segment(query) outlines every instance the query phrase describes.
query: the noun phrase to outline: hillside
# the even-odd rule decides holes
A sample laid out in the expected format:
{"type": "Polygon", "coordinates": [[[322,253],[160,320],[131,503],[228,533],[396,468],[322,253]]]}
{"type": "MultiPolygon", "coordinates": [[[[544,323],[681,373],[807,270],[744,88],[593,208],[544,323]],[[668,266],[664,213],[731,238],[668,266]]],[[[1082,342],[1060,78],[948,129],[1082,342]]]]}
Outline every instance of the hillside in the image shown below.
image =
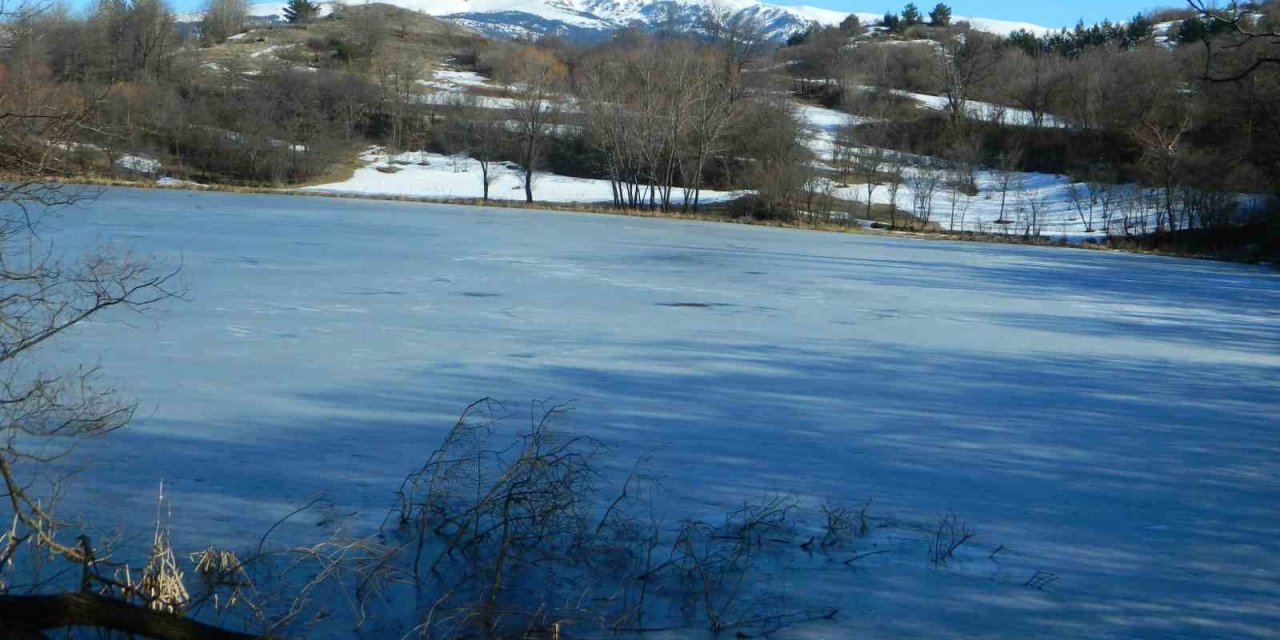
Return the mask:
{"type": "MultiPolygon", "coordinates": [[[[92,123],[70,140],[45,139],[50,165],[69,175],[95,175],[415,199],[511,201],[842,227],[881,226],[1013,239],[1125,244],[1156,234],[1257,224],[1267,210],[1277,156],[1270,135],[1273,110],[1224,84],[1201,85],[1185,10],[1039,35],[1024,29],[1005,37],[988,33],[961,19],[906,19],[845,21],[835,14],[739,2],[717,15],[715,33],[683,38],[636,29],[597,44],[554,38],[536,42],[487,37],[459,15],[501,18],[511,11],[584,28],[663,19],[655,11],[709,12],[715,4],[528,0],[512,5],[456,0],[426,7],[416,0],[398,2],[332,6],[308,25],[256,20],[218,37],[198,32],[160,55],[143,55],[102,39],[111,23],[106,14],[51,27],[44,41],[24,55],[49,57],[49,86],[88,79],[109,90],[92,123]],[[806,28],[773,48],[759,35],[777,32],[777,23],[750,19],[751,45],[736,41],[734,16],[775,10],[836,25],[806,28]],[[1241,128],[1234,114],[1252,103],[1252,128],[1241,128]],[[1160,135],[1185,141],[1162,152],[1160,135]]],[[[1255,12],[1258,27],[1270,25],[1274,3],[1255,12]]],[[[1249,244],[1235,255],[1264,255],[1267,247],[1249,244]]]]}
{"type": "MultiPolygon", "coordinates": [[[[554,33],[573,40],[601,41],[620,28],[638,24],[651,29],[670,24],[689,29],[703,23],[719,6],[737,18],[760,19],[772,40],[779,41],[814,24],[829,26],[837,24],[850,13],[805,6],[784,6],[748,0],[527,0],[391,0],[392,5],[442,18],[493,37],[537,36],[554,33]]],[[[1003,35],[1019,30],[1042,34],[1051,30],[1039,25],[980,17],[956,16],[957,20],[970,22],[977,30],[1003,35]]],[[[283,16],[284,3],[265,3],[253,5],[254,16],[283,16]]],[[[854,12],[864,24],[880,20],[882,14],[870,12],[854,12]]]]}
{"type": "Polygon", "coordinates": [[[322,20],[303,25],[277,24],[252,28],[225,41],[183,53],[199,60],[202,74],[205,78],[228,71],[240,74],[256,74],[272,68],[287,67],[311,69],[339,65],[345,70],[351,68],[342,60],[351,55],[342,49],[384,50],[384,56],[409,58],[420,61],[423,73],[427,73],[437,63],[465,48],[483,40],[483,36],[463,26],[391,4],[379,3],[346,7],[322,20]]]}

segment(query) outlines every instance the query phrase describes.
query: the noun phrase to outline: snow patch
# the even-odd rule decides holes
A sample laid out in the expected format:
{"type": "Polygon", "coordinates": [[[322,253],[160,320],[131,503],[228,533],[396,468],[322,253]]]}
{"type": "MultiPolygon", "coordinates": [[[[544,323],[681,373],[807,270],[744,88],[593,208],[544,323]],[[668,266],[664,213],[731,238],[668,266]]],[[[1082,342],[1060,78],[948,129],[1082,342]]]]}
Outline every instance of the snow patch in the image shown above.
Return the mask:
{"type": "MultiPolygon", "coordinates": [[[[463,156],[451,156],[422,152],[409,152],[392,155],[376,147],[362,156],[366,166],[358,169],[350,179],[340,182],[303,188],[302,191],[439,199],[479,199],[484,195],[479,161],[463,156]]],[[[554,203],[607,203],[613,201],[610,181],[570,177],[540,171],[534,173],[533,194],[535,201],[554,203]]],[[[490,187],[490,198],[496,200],[519,201],[525,200],[522,171],[513,163],[495,161],[489,169],[497,174],[490,187]]],[[[701,202],[710,203],[739,197],[742,193],[704,190],[701,195],[701,202]]]]}
{"type": "Polygon", "coordinates": [[[115,164],[123,169],[137,173],[146,174],[153,174],[157,172],[161,166],[161,162],[154,158],[148,156],[137,154],[127,154],[121,156],[116,160],[115,164]]]}

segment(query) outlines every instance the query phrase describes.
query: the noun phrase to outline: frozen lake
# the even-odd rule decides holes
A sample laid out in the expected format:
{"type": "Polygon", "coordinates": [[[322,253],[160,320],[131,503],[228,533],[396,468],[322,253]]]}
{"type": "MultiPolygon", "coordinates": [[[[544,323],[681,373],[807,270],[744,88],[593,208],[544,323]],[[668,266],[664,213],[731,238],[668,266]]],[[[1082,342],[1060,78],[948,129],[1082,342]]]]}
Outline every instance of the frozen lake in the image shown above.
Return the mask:
{"type": "Polygon", "coordinates": [[[1280,276],[1264,268],[1090,251],[938,242],[631,218],[334,199],[112,189],[93,204],[65,211],[47,237],[62,251],[106,240],[182,266],[189,295],[148,318],[113,315],[82,329],[51,359],[100,362],[108,379],[142,403],[137,423],[84,452],[89,468],[76,486],[76,502],[108,527],[130,521],[147,537],[160,478],[174,502],[175,544],[197,548],[213,541],[252,544],[269,524],[319,493],[331,495],[336,512],[378,522],[401,478],[420,464],[468,402],[491,395],[522,416],[533,398],[573,403],[568,429],[596,436],[616,448],[619,466],[651,450],[676,514],[709,516],[770,491],[792,492],[812,501],[873,502],[872,515],[928,526],[950,510],[970,523],[982,554],[939,571],[923,558],[886,558],[854,571],[837,564],[800,589],[844,603],[839,625],[816,628],[819,636],[972,637],[1278,637],[1280,613],[1280,276]],[[1040,569],[1061,577],[1044,592],[1022,587],[1040,569]]]}

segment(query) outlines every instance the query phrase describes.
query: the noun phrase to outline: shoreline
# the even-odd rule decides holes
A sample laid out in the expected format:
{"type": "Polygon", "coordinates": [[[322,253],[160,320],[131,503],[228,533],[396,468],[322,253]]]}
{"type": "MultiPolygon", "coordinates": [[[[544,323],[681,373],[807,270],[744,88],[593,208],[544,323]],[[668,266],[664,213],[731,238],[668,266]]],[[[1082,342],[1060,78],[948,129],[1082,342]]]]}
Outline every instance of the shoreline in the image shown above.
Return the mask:
{"type": "Polygon", "coordinates": [[[1006,244],[1121,253],[1243,264],[1253,264],[1275,268],[1275,264],[1264,261],[1235,260],[1216,255],[1126,248],[1102,243],[1082,242],[1074,243],[1043,236],[1032,239],[1015,236],[986,234],[887,229],[826,223],[807,224],[787,221],[691,213],[617,209],[609,205],[573,204],[536,201],[532,203],[509,200],[484,200],[472,198],[438,198],[330,191],[308,191],[301,187],[260,187],[180,181],[164,185],[155,180],[135,180],[89,176],[59,177],[0,176],[0,180],[12,183],[48,183],[71,186],[135,188],[139,189],[323,198],[479,207],[533,211],[547,211],[625,217],[690,221],[899,238],[929,241],[945,241],[986,244],[1006,244]]]}

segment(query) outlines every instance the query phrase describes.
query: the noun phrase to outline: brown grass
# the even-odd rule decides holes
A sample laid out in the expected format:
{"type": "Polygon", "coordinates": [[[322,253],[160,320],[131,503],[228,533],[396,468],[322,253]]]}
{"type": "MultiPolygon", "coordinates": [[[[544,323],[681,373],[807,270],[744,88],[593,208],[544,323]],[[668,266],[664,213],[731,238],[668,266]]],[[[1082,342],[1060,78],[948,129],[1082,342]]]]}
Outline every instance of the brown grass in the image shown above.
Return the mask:
{"type": "Polygon", "coordinates": [[[573,203],[569,204],[542,202],[527,203],[519,201],[499,200],[484,201],[477,198],[439,198],[374,194],[355,194],[331,192],[299,191],[305,184],[277,187],[217,184],[185,185],[166,186],[157,184],[151,180],[140,180],[102,176],[61,176],[21,177],[0,174],[0,181],[35,181],[74,185],[172,190],[195,190],[228,193],[384,201],[455,205],[522,210],[542,210],[649,218],[658,218],[743,224],[757,226],[818,230],[837,232],[868,232],[868,230],[836,224],[797,222],[730,216],[723,205],[695,213],[668,212],[641,210],[621,210],[604,203],[573,203]]]}

